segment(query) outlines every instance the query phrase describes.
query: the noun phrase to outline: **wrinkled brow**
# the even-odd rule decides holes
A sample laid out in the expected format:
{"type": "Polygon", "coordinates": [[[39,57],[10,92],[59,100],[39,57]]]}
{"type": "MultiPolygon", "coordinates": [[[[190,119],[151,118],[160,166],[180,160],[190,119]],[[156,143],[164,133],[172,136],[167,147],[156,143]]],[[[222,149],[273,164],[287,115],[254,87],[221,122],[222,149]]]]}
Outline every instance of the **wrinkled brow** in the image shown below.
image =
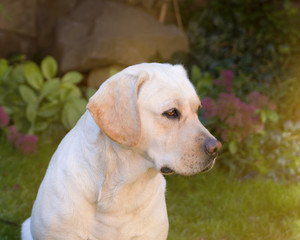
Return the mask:
{"type": "Polygon", "coordinates": [[[182,101],[178,99],[173,99],[171,100],[165,101],[162,106],[163,109],[171,108],[175,107],[177,108],[181,108],[182,106],[182,101]]]}

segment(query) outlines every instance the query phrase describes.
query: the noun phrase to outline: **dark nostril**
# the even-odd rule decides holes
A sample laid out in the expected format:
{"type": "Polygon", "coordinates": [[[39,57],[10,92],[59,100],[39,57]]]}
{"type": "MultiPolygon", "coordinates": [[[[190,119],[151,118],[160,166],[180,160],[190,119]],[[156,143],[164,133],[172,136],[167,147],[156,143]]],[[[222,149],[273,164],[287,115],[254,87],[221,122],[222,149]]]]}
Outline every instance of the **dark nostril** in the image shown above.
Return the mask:
{"type": "Polygon", "coordinates": [[[205,152],[209,155],[213,156],[214,155],[219,151],[222,146],[222,145],[218,140],[214,139],[207,139],[205,142],[204,147],[205,145],[205,152]]]}

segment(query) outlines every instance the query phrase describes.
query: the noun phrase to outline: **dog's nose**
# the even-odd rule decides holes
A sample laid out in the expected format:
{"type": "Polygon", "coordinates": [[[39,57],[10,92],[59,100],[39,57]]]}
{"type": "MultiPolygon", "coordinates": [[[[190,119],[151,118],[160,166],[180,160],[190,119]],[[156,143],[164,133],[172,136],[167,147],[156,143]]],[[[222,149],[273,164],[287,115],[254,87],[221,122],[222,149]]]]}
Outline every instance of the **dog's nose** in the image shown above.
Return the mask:
{"type": "Polygon", "coordinates": [[[218,140],[209,138],[210,139],[205,140],[204,146],[205,150],[206,153],[210,156],[215,156],[222,146],[222,145],[218,140]]]}

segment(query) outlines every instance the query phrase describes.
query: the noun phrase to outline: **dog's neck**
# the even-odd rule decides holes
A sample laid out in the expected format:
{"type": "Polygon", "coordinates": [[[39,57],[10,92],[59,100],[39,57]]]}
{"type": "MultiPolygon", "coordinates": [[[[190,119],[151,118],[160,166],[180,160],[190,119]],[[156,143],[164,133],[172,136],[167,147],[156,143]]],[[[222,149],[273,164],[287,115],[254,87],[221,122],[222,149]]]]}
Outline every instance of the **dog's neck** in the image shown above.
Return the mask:
{"type": "MultiPolygon", "coordinates": [[[[110,205],[119,198],[118,194],[126,188],[134,188],[135,183],[142,181],[151,183],[151,179],[155,181],[157,177],[161,179],[161,174],[154,168],[154,164],[146,155],[139,151],[121,145],[113,141],[106,136],[97,125],[89,112],[86,112],[81,120],[85,121],[83,135],[84,133],[82,144],[82,152],[90,167],[92,176],[102,176],[101,180],[98,178],[97,188],[99,189],[97,200],[100,205],[104,207],[105,204],[110,205]],[[98,146],[106,146],[100,149],[98,146]]],[[[136,194],[139,194],[139,192],[135,188],[136,194]]]]}

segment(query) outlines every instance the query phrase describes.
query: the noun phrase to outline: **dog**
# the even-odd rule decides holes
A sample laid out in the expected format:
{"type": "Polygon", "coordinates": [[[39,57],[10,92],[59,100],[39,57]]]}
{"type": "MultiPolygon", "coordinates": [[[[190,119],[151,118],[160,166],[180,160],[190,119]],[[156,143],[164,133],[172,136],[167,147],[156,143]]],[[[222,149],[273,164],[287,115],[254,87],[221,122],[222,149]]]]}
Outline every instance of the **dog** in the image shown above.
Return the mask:
{"type": "Polygon", "coordinates": [[[166,181],[163,175],[174,173],[187,176],[207,171],[213,167],[221,143],[200,123],[197,113],[201,103],[192,84],[189,80],[185,69],[180,65],[152,63],[143,63],[129,67],[109,78],[90,99],[87,105],[87,110],[79,120],[76,125],[62,140],[52,158],[35,200],[31,216],[22,225],[22,240],[29,240],[147,240],[166,240],[169,226],[165,200],[166,181]]]}

